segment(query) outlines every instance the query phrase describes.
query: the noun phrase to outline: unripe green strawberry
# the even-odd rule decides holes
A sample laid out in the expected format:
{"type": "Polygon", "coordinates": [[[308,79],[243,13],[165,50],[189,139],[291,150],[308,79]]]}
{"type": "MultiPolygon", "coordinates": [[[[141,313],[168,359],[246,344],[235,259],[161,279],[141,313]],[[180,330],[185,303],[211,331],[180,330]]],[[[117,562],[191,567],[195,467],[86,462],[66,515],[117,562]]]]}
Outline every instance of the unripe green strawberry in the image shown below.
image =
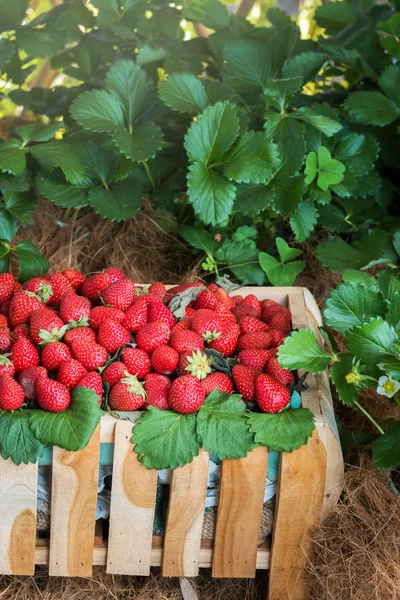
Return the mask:
{"type": "Polygon", "coordinates": [[[120,310],[124,311],[131,305],[135,298],[135,286],[133,282],[127,279],[123,279],[112,284],[102,293],[102,296],[104,303],[120,310]]]}
{"type": "Polygon", "coordinates": [[[168,398],[168,402],[171,409],[179,413],[187,414],[196,412],[204,402],[205,398],[205,392],[199,379],[190,375],[185,375],[174,380],[169,391],[168,398]]]}
{"type": "Polygon", "coordinates": [[[48,378],[49,377],[39,377],[36,381],[36,386],[37,400],[41,409],[51,412],[60,412],[67,409],[70,403],[70,393],[68,388],[59,382],[48,378]]]}
{"type": "Polygon", "coordinates": [[[93,371],[104,365],[108,358],[108,353],[101,345],[86,341],[87,340],[74,340],[71,345],[73,356],[89,371],[93,371]]]}
{"type": "Polygon", "coordinates": [[[137,332],[135,338],[139,348],[150,354],[154,351],[156,347],[167,344],[170,337],[170,329],[168,325],[162,322],[157,321],[152,323],[148,323],[137,332]]]}
{"type": "Polygon", "coordinates": [[[259,407],[263,412],[272,413],[276,413],[286,407],[290,402],[290,392],[284,385],[269,375],[262,374],[257,378],[256,385],[256,401],[259,407]]]}
{"type": "Polygon", "coordinates": [[[174,373],[177,369],[179,360],[179,356],[178,352],[169,346],[164,345],[156,348],[153,352],[151,356],[151,364],[156,373],[166,375],[170,375],[174,373]]]}
{"type": "Polygon", "coordinates": [[[85,374],[83,377],[78,383],[76,387],[84,387],[92,390],[98,395],[99,399],[99,403],[101,406],[103,399],[103,394],[102,379],[99,373],[95,371],[85,374]]]}
{"type": "Polygon", "coordinates": [[[42,366],[49,371],[57,371],[63,363],[68,361],[72,358],[72,354],[69,346],[62,342],[51,342],[44,347],[41,354],[41,362],[42,366]]]}
{"type": "Polygon", "coordinates": [[[135,376],[139,379],[143,379],[145,375],[151,372],[151,363],[149,355],[145,351],[138,348],[132,348],[128,347],[124,349],[122,356],[122,360],[128,373],[135,376]]]}
{"type": "Polygon", "coordinates": [[[110,319],[103,322],[99,328],[97,337],[98,343],[106,349],[108,353],[113,354],[130,342],[130,334],[121,324],[111,319],[110,319]]]}
{"type": "Polygon", "coordinates": [[[66,386],[70,390],[77,386],[78,382],[86,375],[88,371],[85,368],[78,360],[74,359],[70,359],[69,361],[63,363],[60,367],[57,374],[57,381],[61,383],[66,386]]]}
{"type": "Polygon", "coordinates": [[[112,410],[123,411],[132,411],[137,410],[143,406],[146,398],[146,394],[143,386],[134,375],[128,375],[114,385],[110,392],[109,399],[109,403],[112,410]]]}
{"type": "Polygon", "coordinates": [[[27,338],[21,338],[15,342],[11,349],[10,358],[14,365],[16,373],[19,373],[25,369],[31,367],[35,367],[39,365],[39,354],[37,349],[33,343],[27,338]]]}
{"type": "Polygon", "coordinates": [[[202,385],[205,392],[206,398],[213,390],[218,388],[220,392],[224,392],[230,394],[233,392],[233,385],[231,380],[227,374],[220,372],[215,372],[205,376],[207,377],[201,381],[202,385]]]}
{"type": "Polygon", "coordinates": [[[22,407],[24,401],[25,395],[24,391],[20,384],[14,379],[10,375],[4,374],[0,376],[0,410],[4,410],[9,411],[16,410],[22,407]]]}

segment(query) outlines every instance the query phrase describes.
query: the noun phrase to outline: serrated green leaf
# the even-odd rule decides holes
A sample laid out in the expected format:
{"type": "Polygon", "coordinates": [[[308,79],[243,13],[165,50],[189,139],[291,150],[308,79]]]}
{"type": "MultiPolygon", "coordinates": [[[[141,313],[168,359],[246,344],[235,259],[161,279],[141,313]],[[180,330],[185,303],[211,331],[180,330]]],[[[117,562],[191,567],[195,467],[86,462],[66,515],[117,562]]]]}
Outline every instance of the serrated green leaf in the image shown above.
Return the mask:
{"type": "Polygon", "coordinates": [[[207,105],[207,95],[202,81],[197,77],[190,73],[175,73],[168,76],[167,80],[160,83],[158,90],[159,96],[164,103],[173,110],[183,113],[187,113],[191,114],[203,111],[207,105]]]}
{"type": "Polygon", "coordinates": [[[396,380],[400,380],[400,358],[392,357],[384,357],[381,363],[379,363],[379,368],[385,373],[386,373],[396,380]]]}
{"type": "Polygon", "coordinates": [[[301,329],[291,334],[278,349],[278,362],[285,368],[292,370],[306,370],[315,374],[320,373],[326,369],[332,357],[320,347],[315,337],[311,331],[306,329],[301,329]]]}
{"type": "Polygon", "coordinates": [[[279,170],[279,178],[285,180],[290,177],[297,175],[305,159],[304,125],[300,122],[292,118],[287,117],[280,120],[273,134],[273,139],[277,145],[281,161],[281,166],[279,170]]]}
{"type": "Polygon", "coordinates": [[[237,142],[224,157],[223,173],[228,179],[233,180],[239,183],[264,183],[273,177],[280,165],[280,160],[278,151],[276,145],[267,139],[265,135],[261,132],[248,131],[242,134],[237,142]]]}
{"type": "Polygon", "coordinates": [[[36,179],[36,186],[38,191],[42,196],[55,204],[64,208],[79,208],[88,206],[87,192],[89,187],[84,181],[79,185],[71,185],[57,174],[49,173],[51,174],[39,174],[36,179]]]}
{"type": "Polygon", "coordinates": [[[125,130],[113,133],[112,140],[119,149],[128,159],[139,162],[147,161],[155,156],[158,151],[162,148],[163,142],[163,134],[160,128],[155,123],[148,123],[133,129],[132,134],[125,130]]]}
{"type": "Polygon", "coordinates": [[[296,258],[302,254],[302,250],[296,248],[290,247],[284,239],[278,236],[275,240],[279,255],[282,263],[286,263],[296,258]]]}
{"type": "Polygon", "coordinates": [[[295,213],[290,216],[290,224],[298,242],[301,243],[310,237],[310,235],[314,229],[318,219],[318,211],[314,205],[308,202],[303,202],[298,205],[295,213]]]}
{"type": "Polygon", "coordinates": [[[203,229],[195,227],[183,225],[178,230],[179,234],[192,246],[203,251],[206,254],[211,257],[214,251],[217,244],[212,234],[203,229]]]}
{"type": "Polygon", "coordinates": [[[229,26],[229,15],[226,6],[217,0],[191,0],[190,4],[184,7],[182,14],[184,18],[192,21],[201,23],[207,27],[216,30],[223,29],[229,26]]]}
{"type": "Polygon", "coordinates": [[[390,470],[399,468],[400,462],[400,421],[391,420],[388,430],[375,441],[372,447],[372,456],[376,466],[379,469],[390,470]]]}
{"type": "Polygon", "coordinates": [[[271,190],[268,186],[260,186],[253,184],[242,184],[237,187],[237,194],[235,204],[235,209],[239,211],[242,215],[249,216],[256,216],[264,209],[271,204],[273,197],[271,190]]]}
{"type": "Polygon", "coordinates": [[[279,262],[272,256],[262,252],[259,255],[259,260],[261,267],[266,274],[268,279],[272,285],[279,286],[289,286],[293,285],[297,276],[304,270],[305,266],[304,261],[299,261],[283,264],[279,262]]]}
{"type": "Polygon", "coordinates": [[[0,239],[4,241],[10,242],[14,237],[17,231],[17,224],[15,218],[2,208],[0,208],[0,239]]]}
{"type": "Polygon", "coordinates": [[[115,94],[102,90],[91,90],[83,93],[74,100],[70,108],[71,115],[81,126],[90,131],[97,132],[114,132],[120,130],[124,125],[123,112],[121,102],[115,94]]]}
{"type": "Polygon", "coordinates": [[[22,191],[21,192],[29,190],[30,184],[27,171],[24,171],[23,173],[17,176],[11,174],[5,173],[0,173],[0,190],[18,191],[22,191]]]}
{"type": "Polygon", "coordinates": [[[135,445],[134,449],[143,465],[149,469],[159,469],[169,468],[173,469],[191,462],[199,453],[200,446],[196,434],[196,416],[192,414],[181,414],[168,410],[161,410],[150,406],[134,426],[132,441],[135,445]]]}
{"type": "Polygon", "coordinates": [[[221,460],[245,457],[249,451],[256,447],[245,416],[246,405],[238,394],[221,393],[217,389],[209,394],[198,413],[196,427],[198,439],[202,447],[211,454],[216,456],[221,460]]]}
{"type": "Polygon", "coordinates": [[[267,14],[267,18],[270,22],[276,29],[281,30],[289,26],[293,23],[291,18],[289,14],[283,10],[278,7],[268,8],[267,14]]]}
{"type": "Polygon", "coordinates": [[[0,242],[0,273],[5,273],[9,271],[9,255],[10,251],[9,249],[9,245],[4,242],[0,242]]]}
{"type": "Polygon", "coordinates": [[[255,442],[261,445],[266,446],[272,451],[291,452],[297,449],[302,445],[306,444],[312,433],[315,428],[314,415],[308,408],[301,408],[295,410],[291,409],[280,413],[272,414],[248,413],[247,417],[250,425],[250,430],[254,435],[255,442]]]}
{"type": "Polygon", "coordinates": [[[303,84],[313,79],[318,73],[325,63],[327,59],[325,55],[317,52],[304,52],[289,59],[285,64],[282,73],[283,77],[289,78],[301,76],[303,84]]]}
{"type": "Polygon", "coordinates": [[[387,322],[397,330],[400,329],[400,293],[396,293],[393,297],[390,303],[385,319],[387,322]]]}
{"type": "Polygon", "coordinates": [[[379,84],[382,89],[389,98],[396,104],[400,107],[400,70],[398,65],[389,65],[382,73],[379,80],[379,84]]]}
{"type": "Polygon", "coordinates": [[[335,150],[335,154],[336,158],[344,163],[347,169],[351,170],[358,176],[364,175],[370,171],[378,157],[379,151],[379,145],[374,138],[367,138],[363,135],[353,133],[339,141],[335,150]]]}
{"type": "Polygon", "coordinates": [[[24,192],[3,190],[3,198],[4,206],[8,213],[25,225],[29,223],[30,221],[29,217],[36,207],[36,198],[32,192],[24,192]]]}
{"type": "Polygon", "coordinates": [[[342,128],[342,125],[334,119],[316,113],[310,108],[306,107],[302,107],[292,113],[292,117],[305,122],[308,123],[328,137],[332,136],[339,132],[342,128]]]}
{"type": "Polygon", "coordinates": [[[57,413],[53,413],[40,410],[32,411],[29,420],[29,424],[36,437],[45,445],[57,446],[69,451],[77,451],[85,448],[89,442],[104,413],[99,406],[99,397],[94,391],[83,387],[77,387],[71,393],[71,401],[70,405],[66,410],[57,413]]]}
{"type": "Polygon", "coordinates": [[[335,2],[322,5],[318,7],[315,13],[315,19],[317,22],[318,26],[324,28],[327,34],[332,35],[336,34],[347,26],[356,22],[356,14],[350,2],[344,0],[341,2],[335,2]]]}
{"type": "Polygon", "coordinates": [[[2,69],[11,59],[14,55],[16,51],[16,47],[15,43],[6,39],[0,37],[0,69],[2,69]]]}
{"type": "Polygon", "coordinates": [[[222,69],[225,82],[240,96],[244,94],[250,98],[253,97],[253,104],[257,102],[258,98],[262,93],[270,73],[271,66],[269,57],[263,45],[255,41],[249,40],[240,40],[226,43],[224,47],[223,57],[224,63],[222,69]]]}
{"type": "Polygon", "coordinates": [[[347,346],[350,351],[367,365],[377,364],[379,362],[384,362],[383,357],[393,355],[400,356],[398,352],[395,348],[399,341],[394,328],[380,317],[371,319],[369,322],[364,323],[360,326],[356,326],[347,332],[347,346]]]}
{"type": "Polygon", "coordinates": [[[22,283],[34,277],[42,276],[48,272],[50,265],[49,261],[45,258],[29,240],[23,240],[16,245],[15,250],[19,262],[20,274],[19,278],[22,283]]]}
{"type": "Polygon", "coordinates": [[[63,141],[53,141],[34,146],[30,146],[29,150],[32,155],[44,169],[61,168],[67,180],[74,185],[80,184],[84,178],[85,174],[83,165],[75,153],[71,145],[63,141]]]}
{"type": "Polygon", "coordinates": [[[230,182],[218,173],[213,171],[208,171],[204,165],[196,161],[189,169],[188,178],[188,189],[189,199],[196,213],[205,224],[217,225],[222,223],[229,218],[233,208],[236,192],[235,185],[230,182]]]}
{"type": "Polygon", "coordinates": [[[29,425],[30,416],[37,411],[29,410],[21,410],[19,411],[0,411],[0,454],[5,461],[9,458],[17,465],[32,463],[36,463],[38,459],[43,457],[44,451],[44,447],[36,437],[29,425]]]}
{"type": "Polygon", "coordinates": [[[88,198],[88,202],[95,212],[105,219],[112,221],[121,221],[126,220],[132,217],[138,212],[143,195],[141,186],[134,177],[128,177],[107,189],[99,187],[93,187],[89,189],[88,198]]]}
{"type": "Polygon", "coordinates": [[[45,58],[52,57],[59,53],[64,48],[65,42],[65,29],[64,31],[60,28],[48,26],[44,28],[37,28],[26,26],[16,30],[16,38],[18,46],[28,55],[41,58],[45,58]]]}
{"type": "Polygon", "coordinates": [[[250,284],[263,285],[265,281],[265,276],[263,271],[260,266],[258,259],[259,250],[253,240],[246,240],[241,242],[228,241],[224,246],[224,260],[227,264],[232,272],[238,279],[244,283],[250,284]]]}
{"type": "Polygon", "coordinates": [[[334,362],[330,369],[330,376],[335,386],[339,398],[342,403],[348,406],[352,406],[357,401],[358,395],[357,389],[355,385],[347,382],[346,379],[346,375],[352,371],[353,365],[353,358],[351,354],[340,354],[338,361],[334,362]]]}
{"type": "Polygon", "coordinates": [[[61,122],[56,122],[46,126],[35,123],[15,128],[15,132],[25,143],[32,142],[45,142],[53,138],[59,129],[65,125],[61,122]]]}
{"type": "Polygon", "coordinates": [[[377,287],[377,282],[375,278],[368,274],[364,272],[356,270],[348,269],[343,272],[342,277],[343,282],[346,283],[353,282],[357,284],[363,284],[369,287],[377,287]]]}
{"type": "Polygon", "coordinates": [[[282,179],[278,175],[270,185],[271,189],[271,193],[273,193],[273,199],[272,201],[275,211],[282,215],[292,215],[296,211],[298,206],[301,202],[303,196],[304,178],[303,176],[297,176],[286,179],[282,179]]]}
{"type": "Polygon", "coordinates": [[[343,271],[347,269],[359,269],[365,267],[369,261],[369,257],[363,252],[355,248],[343,240],[339,236],[322,243],[317,247],[316,252],[318,258],[323,265],[333,270],[343,271]]]}
{"type": "Polygon", "coordinates": [[[21,142],[16,139],[10,139],[12,140],[0,143],[0,170],[16,175],[20,175],[26,167],[26,159],[24,150],[21,146],[21,142]]]}
{"type": "Polygon", "coordinates": [[[291,104],[295,95],[302,87],[302,77],[291,77],[293,78],[281,79],[268,79],[263,93],[268,103],[281,113],[291,104]]]}
{"type": "Polygon", "coordinates": [[[344,103],[346,109],[352,118],[358,122],[365,124],[374,125],[382,127],[391,123],[400,117],[400,107],[396,106],[390,99],[378,92],[368,92],[356,92],[347,98],[344,103]]]}
{"type": "Polygon", "coordinates": [[[118,98],[124,109],[126,119],[128,123],[133,123],[143,111],[144,106],[149,93],[153,87],[151,82],[148,78],[146,72],[131,60],[118,60],[107,72],[105,82],[108,91],[111,91],[118,98]]]}

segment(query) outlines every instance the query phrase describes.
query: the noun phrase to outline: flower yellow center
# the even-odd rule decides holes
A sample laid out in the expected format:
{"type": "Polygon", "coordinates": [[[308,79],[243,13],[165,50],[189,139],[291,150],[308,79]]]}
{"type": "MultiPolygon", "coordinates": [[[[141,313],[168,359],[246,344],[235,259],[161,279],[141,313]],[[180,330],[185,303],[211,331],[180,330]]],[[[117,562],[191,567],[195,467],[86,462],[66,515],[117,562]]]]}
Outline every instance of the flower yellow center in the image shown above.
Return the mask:
{"type": "Polygon", "coordinates": [[[393,394],[395,391],[395,382],[390,380],[388,380],[382,386],[386,394],[393,394]]]}

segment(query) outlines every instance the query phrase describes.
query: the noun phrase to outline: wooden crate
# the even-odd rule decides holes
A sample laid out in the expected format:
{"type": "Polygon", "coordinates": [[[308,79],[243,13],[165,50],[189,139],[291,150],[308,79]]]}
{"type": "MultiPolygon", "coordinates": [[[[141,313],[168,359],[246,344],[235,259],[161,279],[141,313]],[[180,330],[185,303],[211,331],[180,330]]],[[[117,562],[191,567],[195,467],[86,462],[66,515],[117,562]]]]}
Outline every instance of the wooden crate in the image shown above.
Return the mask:
{"type": "MultiPolygon", "coordinates": [[[[192,463],[175,470],[172,475],[166,530],[163,539],[153,537],[153,524],[156,496],[157,472],[148,470],[139,463],[130,443],[132,423],[105,416],[85,450],[74,453],[53,448],[51,524],[50,541],[36,539],[36,518],[38,464],[16,466],[9,460],[0,460],[0,574],[33,575],[36,564],[48,565],[50,575],[91,576],[93,565],[102,565],[112,574],[148,575],[152,566],[161,566],[165,576],[197,576],[200,567],[211,567],[214,577],[254,577],[257,569],[269,570],[269,600],[304,600],[308,597],[305,566],[310,557],[312,531],[329,513],[334,506],[342,489],[343,461],[334,416],[327,373],[308,377],[309,389],[302,394],[302,404],[315,414],[316,428],[307,445],[291,454],[281,454],[273,535],[270,544],[259,542],[259,536],[268,459],[268,449],[259,446],[244,459],[223,460],[215,539],[212,544],[201,539],[207,485],[208,455],[203,449],[192,463]],[[109,537],[107,543],[94,529],[101,442],[114,443],[114,456],[109,537]]],[[[310,327],[318,338],[321,315],[310,291],[299,287],[285,288],[246,288],[233,293],[253,293],[261,299],[270,298],[288,306],[292,312],[294,328],[310,327]]]]}

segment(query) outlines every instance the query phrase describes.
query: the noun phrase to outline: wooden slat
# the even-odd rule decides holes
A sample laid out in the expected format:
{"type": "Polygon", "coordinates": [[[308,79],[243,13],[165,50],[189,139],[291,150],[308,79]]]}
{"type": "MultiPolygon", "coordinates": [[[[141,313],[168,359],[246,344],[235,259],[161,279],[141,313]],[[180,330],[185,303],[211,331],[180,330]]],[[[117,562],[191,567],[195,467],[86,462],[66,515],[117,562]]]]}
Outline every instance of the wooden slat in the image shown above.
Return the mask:
{"type": "Polygon", "coordinates": [[[199,557],[207,487],[209,458],[207,453],[201,449],[199,454],[192,462],[172,472],[168,513],[165,537],[162,570],[164,576],[181,576],[188,577],[197,576],[199,568],[199,557]]]}
{"type": "Polygon", "coordinates": [[[0,458],[0,505],[1,509],[0,528],[0,574],[27,575],[34,575],[35,564],[36,522],[37,500],[37,486],[38,468],[37,464],[31,464],[16,466],[10,459],[4,460],[0,458]]]}
{"type": "Polygon", "coordinates": [[[305,567],[310,558],[313,529],[319,524],[322,510],[326,473],[326,452],[316,429],[312,437],[305,446],[290,454],[282,453],[278,480],[277,501],[272,542],[268,600],[309,600],[309,595],[305,567]]]}
{"type": "Polygon", "coordinates": [[[222,467],[214,549],[212,573],[213,577],[250,578],[255,576],[257,556],[257,549],[262,517],[264,492],[266,480],[268,456],[267,448],[260,446],[248,454],[246,458],[223,461],[222,467]]]}
{"type": "Polygon", "coordinates": [[[152,537],[158,474],[156,470],[149,470],[140,463],[131,443],[132,435],[132,423],[128,421],[118,421],[116,427],[110,513],[110,526],[108,548],[107,572],[113,574],[140,575],[150,575],[152,537]]]}
{"type": "Polygon", "coordinates": [[[52,576],[92,576],[92,569],[99,465],[100,457],[100,426],[98,426],[86,448],[77,452],[70,452],[54,447],[53,452],[51,521],[49,573],[52,576]]]}

